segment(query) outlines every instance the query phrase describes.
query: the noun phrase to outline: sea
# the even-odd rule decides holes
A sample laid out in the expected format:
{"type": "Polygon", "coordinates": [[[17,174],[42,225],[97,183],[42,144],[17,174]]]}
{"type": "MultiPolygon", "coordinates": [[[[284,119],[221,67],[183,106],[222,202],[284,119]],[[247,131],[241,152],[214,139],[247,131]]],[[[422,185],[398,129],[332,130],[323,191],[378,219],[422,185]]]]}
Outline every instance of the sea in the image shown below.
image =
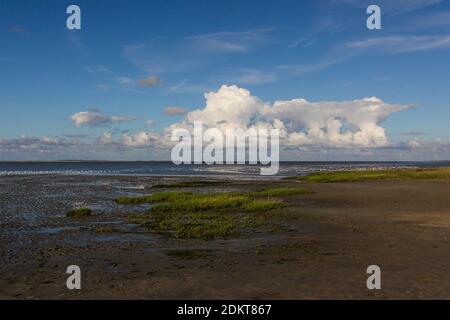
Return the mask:
{"type": "MultiPolygon", "coordinates": [[[[261,177],[260,173],[261,165],[194,165],[188,164],[176,165],[169,161],[55,161],[51,162],[0,162],[0,176],[23,175],[123,175],[133,176],[135,175],[150,176],[198,176],[261,177]]],[[[420,162],[413,161],[409,162],[402,161],[360,162],[350,162],[346,161],[336,162],[302,162],[290,161],[288,162],[281,162],[277,177],[298,176],[320,171],[366,170],[409,168],[428,168],[450,166],[450,161],[420,162]]]]}

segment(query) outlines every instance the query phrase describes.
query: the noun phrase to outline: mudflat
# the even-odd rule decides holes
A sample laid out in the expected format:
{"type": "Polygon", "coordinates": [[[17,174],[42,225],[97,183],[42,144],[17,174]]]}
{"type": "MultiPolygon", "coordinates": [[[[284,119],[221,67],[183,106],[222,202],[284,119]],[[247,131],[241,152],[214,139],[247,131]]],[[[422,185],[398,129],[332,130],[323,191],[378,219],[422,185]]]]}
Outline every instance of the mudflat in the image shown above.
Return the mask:
{"type": "Polygon", "coordinates": [[[0,183],[0,298],[5,299],[320,299],[403,299],[450,299],[450,180],[392,180],[326,183],[282,180],[226,180],[216,184],[187,184],[180,189],[195,193],[255,192],[269,188],[305,188],[315,193],[277,196],[286,205],[266,212],[267,221],[263,226],[241,228],[235,234],[207,239],[174,237],[170,232],[163,232],[130,222],[129,215],[145,214],[153,204],[123,205],[114,201],[117,197],[145,195],[169,190],[156,184],[172,182],[171,178],[108,176],[2,176],[0,183]],[[377,265],[381,267],[382,290],[368,290],[366,285],[368,265],[377,265]],[[79,265],[82,276],[82,290],[68,290],[66,268],[70,265],[79,265]],[[67,211],[77,207],[86,207],[92,210],[92,216],[77,218],[66,217],[67,211]]]}

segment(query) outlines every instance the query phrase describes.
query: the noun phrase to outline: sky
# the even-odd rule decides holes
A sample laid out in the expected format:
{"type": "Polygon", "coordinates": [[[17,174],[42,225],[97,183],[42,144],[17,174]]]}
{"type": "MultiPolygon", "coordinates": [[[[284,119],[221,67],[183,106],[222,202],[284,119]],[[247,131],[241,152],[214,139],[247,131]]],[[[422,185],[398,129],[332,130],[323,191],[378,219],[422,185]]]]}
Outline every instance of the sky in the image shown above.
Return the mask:
{"type": "Polygon", "coordinates": [[[171,143],[167,141],[172,129],[179,127],[191,128],[194,121],[203,121],[207,127],[230,128],[279,128],[282,134],[281,160],[450,160],[450,0],[378,0],[258,1],[254,0],[202,1],[138,1],[104,0],[71,2],[51,0],[42,1],[0,0],[0,160],[169,160],[171,143]],[[381,30],[368,30],[366,9],[371,3],[381,7],[381,30]],[[66,9],[73,3],[81,8],[81,30],[68,30],[66,9]]]}

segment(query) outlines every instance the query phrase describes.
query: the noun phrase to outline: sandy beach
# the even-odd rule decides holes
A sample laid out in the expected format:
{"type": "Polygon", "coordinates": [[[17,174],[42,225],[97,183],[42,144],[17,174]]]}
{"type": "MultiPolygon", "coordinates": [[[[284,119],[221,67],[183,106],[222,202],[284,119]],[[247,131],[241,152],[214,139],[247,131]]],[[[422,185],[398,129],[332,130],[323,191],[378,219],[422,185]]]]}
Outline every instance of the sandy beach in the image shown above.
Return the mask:
{"type": "Polygon", "coordinates": [[[342,183],[315,183],[304,181],[227,180],[221,184],[182,189],[194,192],[257,191],[270,187],[304,187],[316,193],[281,197],[286,204],[284,208],[272,210],[268,225],[261,228],[247,228],[232,236],[209,239],[178,239],[165,233],[151,231],[129,222],[128,215],[145,213],[151,205],[147,203],[129,206],[115,203],[116,197],[143,195],[166,190],[152,187],[157,184],[193,180],[193,178],[166,178],[162,177],[41,175],[37,176],[7,176],[0,179],[1,221],[0,248],[0,299],[314,299],[413,299],[450,298],[450,283],[448,275],[450,268],[450,180],[391,180],[342,183]],[[366,268],[370,265],[380,265],[382,272],[382,290],[371,291],[366,288],[366,268]],[[69,291],[66,287],[66,267],[77,264],[82,270],[82,290],[69,291]],[[80,219],[66,218],[66,212],[75,207],[89,207],[94,211],[92,216],[80,219]]]}

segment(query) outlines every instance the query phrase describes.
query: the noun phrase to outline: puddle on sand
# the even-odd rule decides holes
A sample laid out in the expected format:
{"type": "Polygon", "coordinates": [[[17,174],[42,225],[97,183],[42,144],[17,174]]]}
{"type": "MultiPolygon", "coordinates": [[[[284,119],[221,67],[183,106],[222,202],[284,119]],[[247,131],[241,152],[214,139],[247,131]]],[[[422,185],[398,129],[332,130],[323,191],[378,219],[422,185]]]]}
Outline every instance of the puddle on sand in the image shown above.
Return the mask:
{"type": "MultiPolygon", "coordinates": [[[[63,226],[59,227],[47,227],[43,228],[36,232],[39,234],[57,234],[64,231],[74,231],[72,230],[80,231],[87,228],[88,227],[78,226],[63,226]]],[[[92,227],[98,225],[120,225],[124,228],[127,229],[131,229],[137,226],[135,224],[131,224],[123,223],[124,222],[120,220],[116,220],[114,221],[97,221],[88,223],[88,225],[92,227]]]]}
{"type": "Polygon", "coordinates": [[[126,185],[120,184],[122,185],[113,185],[112,187],[116,189],[131,190],[144,190],[147,188],[143,185],[135,185],[137,186],[130,185],[126,185]]]}
{"type": "Polygon", "coordinates": [[[117,221],[102,221],[90,222],[89,225],[116,225],[123,224],[123,221],[119,220],[115,220],[117,221]]]}

